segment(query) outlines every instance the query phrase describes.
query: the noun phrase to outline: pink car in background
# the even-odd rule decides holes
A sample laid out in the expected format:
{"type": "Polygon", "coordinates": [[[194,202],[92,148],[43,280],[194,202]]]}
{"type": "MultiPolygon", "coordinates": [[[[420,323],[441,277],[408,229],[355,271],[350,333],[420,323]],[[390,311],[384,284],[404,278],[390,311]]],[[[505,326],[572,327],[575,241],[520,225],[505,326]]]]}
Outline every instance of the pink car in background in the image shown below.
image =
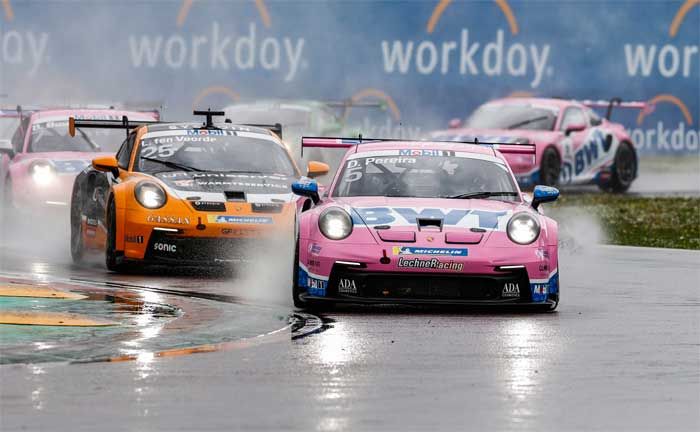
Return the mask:
{"type": "Polygon", "coordinates": [[[302,147],[348,148],[331,185],[323,196],[319,196],[317,182],[305,178],[292,185],[294,193],[310,198],[299,215],[293,298],[296,307],[317,307],[334,302],[487,305],[527,305],[546,310],[554,310],[559,302],[557,223],[537,210],[541,203],[555,200],[559,193],[555,188],[540,186],[535,188],[531,204],[525,200],[503,155],[533,158],[533,146],[507,145],[477,145],[460,143],[338,139],[330,138],[302,138],[302,147]]]}
{"type": "Polygon", "coordinates": [[[433,132],[429,138],[441,140],[468,141],[523,143],[536,144],[536,161],[534,165],[527,159],[517,155],[506,157],[520,185],[529,188],[536,184],[553,185],[570,185],[595,184],[605,191],[625,192],[638,174],[638,161],[634,144],[622,125],[609,120],[613,106],[641,109],[649,108],[642,102],[622,102],[617,98],[610,101],[579,101],[550,98],[521,98],[511,97],[487,102],[476,109],[463,125],[458,118],[450,122],[451,129],[433,132]],[[606,118],[601,118],[590,107],[608,107],[606,118]]]}
{"type": "Polygon", "coordinates": [[[74,180],[78,173],[90,164],[93,158],[103,155],[115,153],[125,138],[124,130],[120,129],[92,132],[80,131],[75,138],[68,136],[68,116],[86,119],[106,119],[121,120],[123,115],[133,120],[159,120],[159,111],[131,111],[111,109],[46,109],[31,111],[23,111],[18,108],[20,122],[9,142],[3,141],[0,147],[4,162],[0,166],[0,185],[2,189],[2,208],[33,212],[45,209],[68,209],[74,180]]]}

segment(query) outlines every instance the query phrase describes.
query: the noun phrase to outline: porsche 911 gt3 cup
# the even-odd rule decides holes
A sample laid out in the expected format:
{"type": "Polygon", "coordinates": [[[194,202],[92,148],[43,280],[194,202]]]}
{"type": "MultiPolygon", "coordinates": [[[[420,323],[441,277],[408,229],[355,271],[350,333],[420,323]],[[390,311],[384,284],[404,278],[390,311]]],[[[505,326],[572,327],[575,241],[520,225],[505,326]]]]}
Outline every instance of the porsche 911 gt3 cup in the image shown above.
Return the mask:
{"type": "Polygon", "coordinates": [[[310,198],[299,217],[295,280],[293,287],[293,299],[297,307],[317,306],[326,302],[382,303],[441,303],[475,305],[531,305],[548,310],[556,309],[559,299],[557,223],[539,212],[539,204],[557,199],[558,191],[552,187],[536,186],[531,203],[525,199],[503,154],[534,157],[534,147],[529,145],[478,145],[462,143],[303,138],[303,147],[348,148],[347,152],[331,186],[321,198],[315,181],[303,180],[293,184],[294,193],[310,198]]]}

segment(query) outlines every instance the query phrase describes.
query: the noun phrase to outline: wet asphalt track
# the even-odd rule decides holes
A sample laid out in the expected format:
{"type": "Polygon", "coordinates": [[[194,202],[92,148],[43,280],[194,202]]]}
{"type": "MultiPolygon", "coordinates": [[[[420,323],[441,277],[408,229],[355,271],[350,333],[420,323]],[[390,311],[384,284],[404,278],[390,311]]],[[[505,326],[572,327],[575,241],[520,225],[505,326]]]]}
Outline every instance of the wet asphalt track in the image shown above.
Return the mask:
{"type": "MultiPolygon", "coordinates": [[[[147,358],[119,363],[0,365],[0,430],[296,430],[391,430],[700,430],[700,252],[591,246],[561,256],[562,303],[556,314],[541,314],[393,308],[368,308],[341,310],[322,315],[327,330],[294,340],[289,336],[236,346],[224,351],[165,358],[147,358]]],[[[103,281],[107,279],[175,290],[225,294],[230,301],[240,288],[226,276],[162,274],[153,277],[108,275],[99,266],[75,270],[59,255],[46,259],[5,246],[0,248],[0,271],[20,272],[103,281]]],[[[272,310],[292,308],[272,301],[272,310]]],[[[261,324],[261,334],[276,325],[261,324]]]]}

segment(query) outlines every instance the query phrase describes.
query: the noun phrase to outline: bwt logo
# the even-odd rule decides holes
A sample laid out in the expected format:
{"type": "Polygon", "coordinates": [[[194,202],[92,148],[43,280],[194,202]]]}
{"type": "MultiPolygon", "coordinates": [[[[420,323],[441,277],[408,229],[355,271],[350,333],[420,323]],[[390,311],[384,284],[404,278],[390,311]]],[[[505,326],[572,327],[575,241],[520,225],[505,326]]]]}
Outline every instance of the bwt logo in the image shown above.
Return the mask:
{"type": "MultiPolygon", "coordinates": [[[[264,34],[264,30],[260,30],[255,22],[248,23],[247,30],[241,33],[226,33],[218,21],[213,21],[206,31],[199,33],[193,32],[186,35],[176,33],[169,35],[152,35],[130,36],[129,43],[132,66],[136,68],[152,68],[164,66],[171,69],[189,68],[195,70],[203,68],[214,70],[253,70],[260,69],[284,73],[284,81],[288,82],[295,79],[300,69],[309,66],[304,58],[305,38],[276,37],[264,34]]],[[[271,19],[263,0],[256,0],[255,3],[265,28],[271,27],[271,19]]],[[[192,5],[192,0],[185,0],[182,4],[176,22],[179,28],[183,26],[192,5]]]]}
{"type": "MultiPolygon", "coordinates": [[[[634,77],[638,76],[647,77],[657,73],[665,78],[673,78],[679,76],[687,78],[693,75],[697,77],[698,66],[700,62],[700,45],[692,45],[678,46],[669,43],[662,46],[654,44],[647,45],[641,44],[634,45],[630,44],[624,44],[624,51],[628,76],[634,77]]],[[[669,28],[669,37],[674,38],[677,34],[681,25],[692,8],[700,4],[700,0],[686,0],[676,13],[669,28]]],[[[697,31],[698,20],[696,17],[694,30],[697,31]]]]}
{"type": "MultiPolygon", "coordinates": [[[[463,28],[458,38],[438,43],[426,39],[419,41],[407,40],[381,41],[384,72],[388,74],[400,73],[404,75],[414,71],[422,75],[458,73],[463,76],[477,76],[481,74],[490,77],[510,76],[515,77],[529,77],[532,89],[539,87],[545,75],[550,76],[554,72],[549,64],[550,44],[539,45],[535,44],[526,45],[516,42],[507,41],[504,29],[496,29],[495,38],[488,41],[475,41],[468,28],[463,28]]],[[[496,4],[508,21],[511,35],[517,35],[519,31],[517,20],[507,0],[495,0],[496,4]]],[[[451,3],[451,0],[440,0],[431,15],[426,27],[427,34],[432,34],[441,16],[451,3]]]]}
{"type": "Polygon", "coordinates": [[[47,51],[49,38],[49,34],[45,32],[39,33],[28,31],[23,32],[8,29],[9,23],[12,23],[15,17],[13,9],[9,0],[1,0],[4,21],[8,24],[4,26],[0,25],[0,70],[7,66],[15,66],[27,68],[28,76],[34,76],[41,66],[47,63],[48,59],[47,51]]]}

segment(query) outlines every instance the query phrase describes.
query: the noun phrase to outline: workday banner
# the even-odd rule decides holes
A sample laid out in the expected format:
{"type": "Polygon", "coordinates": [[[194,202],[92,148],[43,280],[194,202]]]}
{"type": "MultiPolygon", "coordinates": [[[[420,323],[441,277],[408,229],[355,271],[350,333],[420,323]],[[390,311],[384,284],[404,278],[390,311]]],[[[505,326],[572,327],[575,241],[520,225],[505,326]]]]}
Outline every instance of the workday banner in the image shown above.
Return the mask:
{"type": "Polygon", "coordinates": [[[149,101],[163,102],[165,119],[188,119],[193,106],[219,108],[239,99],[266,98],[381,101],[385,110],[353,110],[348,117],[368,136],[416,136],[432,129],[445,127],[451,118],[463,118],[484,100],[511,95],[530,95],[585,99],[608,99],[613,97],[654,103],[653,111],[615,111],[613,118],[625,124],[642,154],[699,154],[700,109],[700,0],[558,1],[478,0],[372,1],[178,0],[64,1],[4,0],[0,2],[0,84],[1,104],[149,101]]]}

